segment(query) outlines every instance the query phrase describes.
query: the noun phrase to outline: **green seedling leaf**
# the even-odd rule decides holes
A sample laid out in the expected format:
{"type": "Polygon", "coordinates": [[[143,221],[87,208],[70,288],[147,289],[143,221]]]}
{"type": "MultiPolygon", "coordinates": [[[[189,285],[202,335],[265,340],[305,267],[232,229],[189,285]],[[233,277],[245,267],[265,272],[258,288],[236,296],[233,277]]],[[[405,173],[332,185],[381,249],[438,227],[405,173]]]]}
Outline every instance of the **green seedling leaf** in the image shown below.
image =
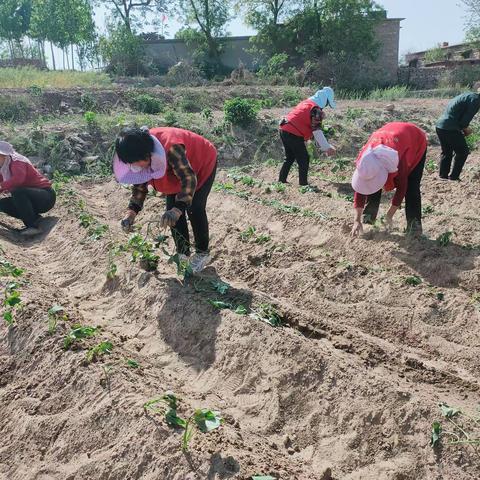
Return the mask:
{"type": "Polygon", "coordinates": [[[432,427],[431,437],[430,444],[433,448],[437,447],[440,441],[440,437],[442,432],[442,428],[440,422],[435,421],[437,422],[433,422],[432,427]]]}
{"type": "Polygon", "coordinates": [[[246,307],[242,305],[239,305],[235,308],[234,313],[241,315],[247,315],[248,313],[248,311],[246,307]]]}
{"type": "Polygon", "coordinates": [[[206,433],[219,428],[223,421],[223,419],[220,415],[219,412],[206,409],[197,409],[194,414],[194,420],[201,432],[206,433]]]}
{"type": "Polygon", "coordinates": [[[447,418],[452,418],[461,413],[461,411],[452,407],[451,407],[445,403],[440,403],[439,406],[442,412],[442,415],[447,418]]]}
{"type": "Polygon", "coordinates": [[[228,291],[230,287],[230,285],[224,282],[220,281],[212,281],[211,284],[214,290],[222,295],[225,295],[228,291]]]}
{"type": "Polygon", "coordinates": [[[137,362],[131,359],[127,359],[126,362],[127,366],[131,368],[140,368],[140,364],[137,362]]]}
{"type": "Polygon", "coordinates": [[[13,323],[13,312],[10,310],[8,310],[3,313],[3,317],[6,322],[8,325],[12,325],[13,323]]]}
{"type": "Polygon", "coordinates": [[[169,407],[171,409],[177,410],[178,406],[178,402],[179,400],[173,392],[166,392],[161,398],[162,401],[166,403],[169,407]]]}
{"type": "Polygon", "coordinates": [[[232,309],[232,305],[229,303],[219,300],[214,300],[208,299],[208,302],[214,307],[219,310],[226,309],[232,309]]]}
{"type": "Polygon", "coordinates": [[[97,332],[99,328],[98,327],[94,327],[75,325],[71,331],[64,339],[64,348],[67,349],[74,343],[79,340],[90,337],[94,336],[97,332]]]}
{"type": "Polygon", "coordinates": [[[110,354],[113,348],[113,344],[112,343],[108,341],[104,341],[92,348],[88,351],[86,356],[88,361],[91,362],[97,358],[98,356],[106,354],[110,354]]]}
{"type": "Polygon", "coordinates": [[[254,319],[260,320],[269,324],[275,327],[281,326],[282,322],[282,319],[279,313],[274,306],[268,303],[263,303],[256,308],[251,315],[254,319]]]}
{"type": "Polygon", "coordinates": [[[180,417],[178,417],[176,409],[171,408],[166,412],[165,417],[166,421],[168,425],[172,426],[176,426],[182,428],[186,428],[187,422],[183,419],[180,417]]]}
{"type": "Polygon", "coordinates": [[[7,296],[4,303],[6,306],[13,307],[21,303],[20,293],[15,290],[11,292],[9,296],[7,296]]]}

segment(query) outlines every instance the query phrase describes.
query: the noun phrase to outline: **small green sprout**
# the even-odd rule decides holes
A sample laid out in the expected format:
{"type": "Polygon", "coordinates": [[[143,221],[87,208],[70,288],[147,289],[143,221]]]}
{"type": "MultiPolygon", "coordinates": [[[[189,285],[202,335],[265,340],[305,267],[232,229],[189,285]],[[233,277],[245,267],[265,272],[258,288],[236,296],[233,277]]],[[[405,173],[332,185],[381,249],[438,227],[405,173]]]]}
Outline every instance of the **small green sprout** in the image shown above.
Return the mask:
{"type": "Polygon", "coordinates": [[[73,327],[69,334],[65,336],[63,345],[65,350],[69,349],[72,345],[80,340],[94,336],[98,332],[99,328],[98,327],[82,326],[76,323],[73,327]]]}
{"type": "Polygon", "coordinates": [[[108,341],[104,341],[88,350],[86,357],[88,362],[92,362],[98,358],[100,356],[106,354],[110,354],[113,348],[113,344],[108,341]]]}

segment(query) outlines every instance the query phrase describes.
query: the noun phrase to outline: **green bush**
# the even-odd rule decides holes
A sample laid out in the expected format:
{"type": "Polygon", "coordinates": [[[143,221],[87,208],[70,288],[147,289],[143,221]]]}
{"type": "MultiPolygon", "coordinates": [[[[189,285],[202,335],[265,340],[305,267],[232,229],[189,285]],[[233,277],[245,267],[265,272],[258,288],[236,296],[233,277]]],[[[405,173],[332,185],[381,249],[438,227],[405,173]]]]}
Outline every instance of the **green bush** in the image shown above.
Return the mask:
{"type": "Polygon", "coordinates": [[[263,77],[279,76],[286,74],[287,70],[287,65],[289,58],[288,54],[284,53],[279,53],[272,56],[267,62],[267,64],[261,67],[258,72],[258,76],[263,77]]]}
{"type": "Polygon", "coordinates": [[[234,125],[238,125],[244,127],[248,126],[254,122],[257,118],[259,108],[259,104],[255,100],[249,99],[245,99],[236,97],[230,100],[225,101],[224,106],[225,121],[234,125]]]}
{"type": "Polygon", "coordinates": [[[28,119],[30,111],[28,103],[22,98],[13,98],[5,96],[0,96],[0,120],[8,122],[18,122],[25,121],[28,119]]]}
{"type": "Polygon", "coordinates": [[[80,101],[80,103],[82,107],[82,109],[86,112],[91,111],[89,112],[95,111],[99,110],[98,109],[97,101],[93,95],[87,92],[81,94],[80,101]]]}
{"type": "Polygon", "coordinates": [[[119,25],[109,31],[109,37],[100,37],[99,46],[100,55],[107,64],[106,72],[118,75],[136,76],[148,74],[148,70],[145,64],[145,53],[143,41],[132,33],[123,25],[119,25]]]}
{"type": "Polygon", "coordinates": [[[162,112],[164,109],[164,105],[162,101],[150,95],[146,94],[139,94],[132,97],[132,107],[137,111],[142,113],[151,114],[156,114],[162,112]]]}

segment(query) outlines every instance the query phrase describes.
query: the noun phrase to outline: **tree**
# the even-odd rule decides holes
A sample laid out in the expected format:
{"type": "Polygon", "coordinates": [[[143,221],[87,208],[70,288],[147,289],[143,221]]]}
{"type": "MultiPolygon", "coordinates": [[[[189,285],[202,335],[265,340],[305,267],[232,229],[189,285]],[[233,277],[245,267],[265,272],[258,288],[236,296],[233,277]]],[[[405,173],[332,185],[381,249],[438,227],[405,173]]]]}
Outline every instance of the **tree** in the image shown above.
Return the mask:
{"type": "Polygon", "coordinates": [[[222,47],[219,37],[226,35],[225,27],[230,18],[230,14],[231,0],[179,0],[180,9],[184,22],[188,25],[194,25],[196,28],[187,28],[177,34],[177,38],[182,38],[186,40],[187,44],[190,42],[197,45],[195,56],[198,64],[202,71],[210,77],[222,70],[222,65],[220,59],[222,47]]]}
{"type": "Polygon", "coordinates": [[[289,16],[281,26],[272,24],[274,16],[270,15],[269,22],[259,29],[259,33],[253,40],[254,48],[263,59],[270,58],[277,53],[285,53],[297,63],[317,61],[321,58],[326,59],[338,70],[341,66],[353,66],[359,59],[374,58],[379,49],[375,33],[375,27],[383,11],[371,0],[303,0],[289,6],[289,16]]]}
{"type": "Polygon", "coordinates": [[[260,30],[268,25],[278,25],[284,21],[293,12],[295,8],[299,6],[299,0],[237,0],[235,5],[237,10],[246,12],[244,17],[246,24],[260,30]]]}
{"type": "Polygon", "coordinates": [[[132,32],[134,27],[140,20],[144,21],[146,14],[154,12],[165,12],[168,1],[169,0],[92,0],[97,5],[103,4],[112,11],[114,15],[120,19],[130,33],[132,32]]]}
{"type": "Polygon", "coordinates": [[[29,28],[32,5],[31,0],[2,0],[0,3],[0,39],[7,40],[12,60],[15,55],[15,48],[17,46],[23,56],[23,46],[22,41],[29,28]]]}
{"type": "Polygon", "coordinates": [[[478,44],[480,41],[480,0],[462,0],[462,2],[467,8],[469,15],[466,22],[466,38],[467,40],[478,44]]]}

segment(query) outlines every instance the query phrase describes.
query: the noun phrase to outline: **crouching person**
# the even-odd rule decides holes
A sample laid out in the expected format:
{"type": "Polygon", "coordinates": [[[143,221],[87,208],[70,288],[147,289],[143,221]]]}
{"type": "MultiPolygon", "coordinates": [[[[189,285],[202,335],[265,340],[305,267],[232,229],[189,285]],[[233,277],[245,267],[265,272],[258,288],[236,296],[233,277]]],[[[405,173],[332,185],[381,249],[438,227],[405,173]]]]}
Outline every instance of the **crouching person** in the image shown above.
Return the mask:
{"type": "Polygon", "coordinates": [[[351,236],[357,236],[363,233],[363,223],[373,224],[377,217],[381,200],[382,190],[388,191],[395,190],[391,205],[385,216],[385,223],[388,228],[392,227],[394,215],[405,198],[405,210],[407,222],[407,233],[422,234],[422,214],[420,185],[425,164],[427,148],[427,137],[425,132],[412,123],[393,122],[387,124],[372,134],[366,145],[362,149],[356,161],[356,168],[352,180],[352,186],[355,192],[354,199],[355,216],[351,236]]]}
{"type": "Polygon", "coordinates": [[[285,159],[279,174],[279,182],[283,183],[287,183],[287,177],[294,162],[297,161],[299,172],[299,183],[302,187],[308,185],[309,156],[306,147],[305,142],[314,138],[317,145],[320,149],[328,155],[334,155],[336,151],[334,147],[327,142],[322,130],[322,123],[325,116],[323,109],[327,106],[335,109],[334,92],[330,87],[325,87],[310,98],[303,101],[294,108],[280,123],[280,135],[285,151],[285,159]]]}
{"type": "Polygon", "coordinates": [[[56,200],[56,195],[49,180],[36,169],[27,158],[17,153],[9,143],[0,140],[0,193],[6,193],[10,195],[0,199],[0,211],[9,216],[19,219],[24,223],[25,228],[19,232],[23,237],[29,237],[41,233],[40,224],[41,214],[49,211],[54,207],[56,200]]]}
{"type": "Polygon", "coordinates": [[[209,249],[209,226],[206,211],[206,203],[215,178],[217,163],[217,153],[215,147],[206,139],[190,131],[177,128],[127,128],[122,131],[116,141],[116,153],[113,163],[114,174],[119,183],[133,185],[132,194],[126,215],[121,223],[124,230],[130,231],[138,214],[142,210],[149,184],[157,191],[166,195],[166,209],[161,218],[160,223],[162,227],[170,227],[177,251],[185,259],[189,259],[194,274],[199,272],[210,262],[209,249]],[[190,259],[191,249],[189,232],[187,222],[187,215],[191,225],[195,244],[195,253],[190,259]]]}

